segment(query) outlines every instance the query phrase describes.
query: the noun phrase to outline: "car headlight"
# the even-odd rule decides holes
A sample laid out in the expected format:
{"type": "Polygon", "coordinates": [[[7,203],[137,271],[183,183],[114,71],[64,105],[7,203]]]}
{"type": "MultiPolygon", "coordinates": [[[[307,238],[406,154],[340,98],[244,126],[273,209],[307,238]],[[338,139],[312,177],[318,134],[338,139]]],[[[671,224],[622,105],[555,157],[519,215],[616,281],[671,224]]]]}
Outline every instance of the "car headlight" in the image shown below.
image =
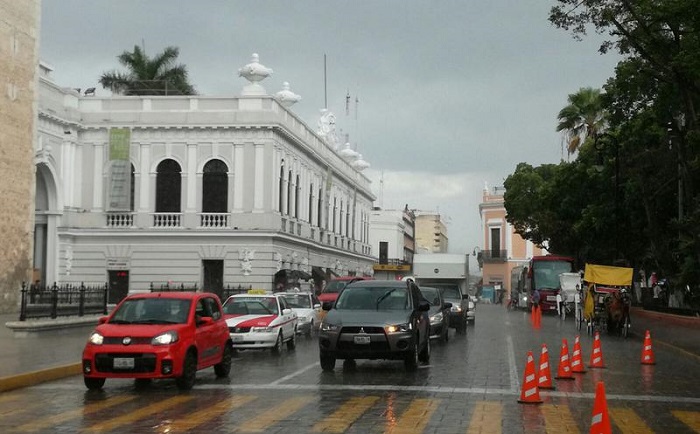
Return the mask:
{"type": "Polygon", "coordinates": [[[461,312],[462,310],[461,306],[455,305],[454,304],[451,308],[451,312],[461,312]]]}
{"type": "Polygon", "coordinates": [[[443,320],[443,316],[442,312],[439,312],[434,315],[430,317],[430,321],[433,322],[440,322],[443,320]]]}
{"type": "Polygon", "coordinates": [[[102,345],[104,340],[104,337],[100,334],[96,332],[93,332],[89,338],[89,342],[94,345],[102,345]]]}
{"type": "Polygon", "coordinates": [[[406,332],[412,330],[412,324],[410,323],[403,323],[405,324],[391,325],[386,327],[386,331],[387,333],[391,333],[406,332]]]}
{"type": "Polygon", "coordinates": [[[176,331],[168,331],[153,338],[151,343],[154,345],[168,345],[176,342],[180,339],[176,331]]]}
{"type": "Polygon", "coordinates": [[[527,299],[527,296],[523,296],[523,301],[527,301],[528,297],[527,299]]]}
{"type": "Polygon", "coordinates": [[[273,331],[273,327],[268,327],[251,327],[251,332],[268,333],[272,333],[273,331]]]}
{"type": "Polygon", "coordinates": [[[323,331],[338,331],[340,327],[337,325],[325,322],[324,321],[321,325],[320,330],[323,331]]]}

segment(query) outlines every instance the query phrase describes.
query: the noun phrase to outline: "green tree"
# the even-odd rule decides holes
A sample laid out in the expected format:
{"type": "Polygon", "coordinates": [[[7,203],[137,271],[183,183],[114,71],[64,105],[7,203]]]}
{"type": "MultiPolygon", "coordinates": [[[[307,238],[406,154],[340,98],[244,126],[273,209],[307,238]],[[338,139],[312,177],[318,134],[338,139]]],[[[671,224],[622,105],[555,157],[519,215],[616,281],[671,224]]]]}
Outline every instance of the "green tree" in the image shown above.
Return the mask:
{"type": "Polygon", "coordinates": [[[151,58],[138,46],[134,46],[133,52],[125,51],[117,57],[120,64],[127,68],[127,72],[112,71],[103,73],[98,82],[105,88],[117,94],[130,95],[192,95],[196,93],[194,87],[189,83],[187,70],[184,65],[175,63],[179,54],[179,49],[171,46],[165,48],[163,52],[151,58]]]}
{"type": "Polygon", "coordinates": [[[558,115],[559,124],[557,126],[556,130],[564,133],[564,137],[567,145],[567,151],[569,155],[575,153],[588,137],[595,137],[597,133],[601,132],[605,129],[606,123],[606,113],[602,105],[601,90],[588,87],[586,88],[581,88],[578,92],[568,95],[568,105],[561,110],[558,115]]]}

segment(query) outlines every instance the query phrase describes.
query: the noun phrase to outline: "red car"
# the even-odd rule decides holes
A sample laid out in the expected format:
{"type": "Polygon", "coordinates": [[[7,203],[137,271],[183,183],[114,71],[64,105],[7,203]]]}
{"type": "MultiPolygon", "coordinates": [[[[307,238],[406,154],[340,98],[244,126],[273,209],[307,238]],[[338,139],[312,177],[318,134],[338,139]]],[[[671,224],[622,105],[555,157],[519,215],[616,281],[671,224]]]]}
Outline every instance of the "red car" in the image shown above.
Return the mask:
{"type": "Polygon", "coordinates": [[[101,389],[107,378],[136,379],[137,383],[145,383],[153,379],[174,378],[180,390],[189,390],[194,386],[197,371],[213,366],[217,377],[227,377],[230,371],[232,360],[232,348],[227,325],[222,313],[221,302],[215,294],[188,292],[158,292],[131,295],[125,298],[109,316],[100,318],[99,324],[91,335],[83,351],[82,364],[85,385],[89,389],[101,389]]]}
{"type": "Polygon", "coordinates": [[[318,298],[322,304],[326,302],[335,302],[340,292],[350,283],[361,280],[374,280],[370,277],[360,276],[341,276],[330,280],[318,296],[318,298]]]}

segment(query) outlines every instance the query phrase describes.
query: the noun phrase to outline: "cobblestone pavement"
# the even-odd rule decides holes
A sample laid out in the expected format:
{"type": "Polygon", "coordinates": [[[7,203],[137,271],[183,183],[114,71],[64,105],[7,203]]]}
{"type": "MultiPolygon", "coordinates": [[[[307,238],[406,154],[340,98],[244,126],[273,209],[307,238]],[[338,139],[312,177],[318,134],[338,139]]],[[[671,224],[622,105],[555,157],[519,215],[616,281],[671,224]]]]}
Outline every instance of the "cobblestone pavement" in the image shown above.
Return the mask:
{"type": "MultiPolygon", "coordinates": [[[[408,374],[399,361],[358,361],[355,367],[338,364],[333,373],[324,373],[319,366],[316,338],[300,338],[295,352],[286,350],[277,358],[267,351],[241,352],[234,361],[234,368],[229,379],[217,379],[211,369],[199,372],[196,387],[189,393],[180,393],[171,381],[155,381],[147,389],[135,388],[132,381],[108,380],[102,392],[87,392],[79,376],[0,394],[0,432],[15,432],[258,432],[281,433],[331,432],[344,433],[578,433],[589,431],[596,385],[600,380],[605,384],[606,402],[615,433],[700,433],[700,355],[694,352],[692,329],[685,329],[690,347],[680,341],[653,343],[657,365],[648,366],[640,364],[644,326],[657,326],[659,336],[667,334],[672,325],[661,325],[639,318],[634,323],[637,333],[627,339],[601,334],[605,369],[590,369],[584,374],[576,374],[574,381],[555,381],[555,391],[539,391],[544,403],[539,405],[518,404],[527,352],[532,351],[537,361],[543,343],[548,347],[552,374],[556,375],[562,338],[568,340],[570,356],[576,332],[573,321],[544,316],[540,330],[533,329],[527,312],[506,312],[502,306],[478,305],[476,325],[470,327],[465,337],[451,333],[448,344],[433,344],[430,364],[408,374]]],[[[584,362],[588,366],[593,340],[583,329],[580,336],[584,362]]]]}

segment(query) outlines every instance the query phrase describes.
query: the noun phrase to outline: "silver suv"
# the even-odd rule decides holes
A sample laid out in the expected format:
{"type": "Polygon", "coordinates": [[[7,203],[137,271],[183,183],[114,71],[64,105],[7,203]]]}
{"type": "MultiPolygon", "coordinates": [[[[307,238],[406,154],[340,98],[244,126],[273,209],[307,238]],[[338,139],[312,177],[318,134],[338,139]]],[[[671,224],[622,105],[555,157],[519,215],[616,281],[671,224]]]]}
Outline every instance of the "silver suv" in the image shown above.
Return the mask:
{"type": "Polygon", "coordinates": [[[430,356],[430,344],[429,337],[430,323],[428,315],[430,304],[422,296],[414,282],[367,280],[352,283],[343,290],[334,304],[329,302],[324,303],[323,309],[328,312],[321,325],[319,337],[320,361],[323,371],[333,371],[337,359],[394,359],[403,360],[407,370],[415,370],[419,362],[428,363],[430,356]]]}

